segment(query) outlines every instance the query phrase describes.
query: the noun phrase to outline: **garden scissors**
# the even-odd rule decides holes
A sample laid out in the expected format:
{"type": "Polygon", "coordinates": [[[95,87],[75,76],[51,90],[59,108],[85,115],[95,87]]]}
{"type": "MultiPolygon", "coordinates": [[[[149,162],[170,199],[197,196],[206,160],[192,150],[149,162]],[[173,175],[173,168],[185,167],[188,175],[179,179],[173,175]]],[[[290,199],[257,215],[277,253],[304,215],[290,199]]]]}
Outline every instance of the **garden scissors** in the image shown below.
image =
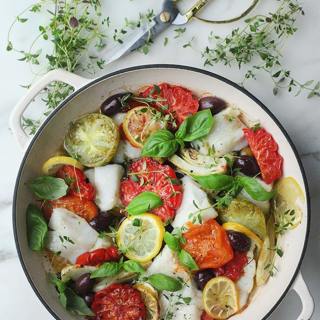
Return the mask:
{"type": "Polygon", "coordinates": [[[198,0],[188,11],[183,14],[180,13],[176,6],[176,0],[165,0],[163,7],[161,12],[157,15],[149,22],[142,26],[134,32],[133,32],[123,40],[123,43],[116,45],[112,49],[107,51],[103,58],[106,64],[114,61],[126,54],[131,52],[141,47],[146,43],[153,39],[159,34],[170,26],[173,25],[183,25],[187,23],[194,15],[206,5],[210,0],[198,0]]]}

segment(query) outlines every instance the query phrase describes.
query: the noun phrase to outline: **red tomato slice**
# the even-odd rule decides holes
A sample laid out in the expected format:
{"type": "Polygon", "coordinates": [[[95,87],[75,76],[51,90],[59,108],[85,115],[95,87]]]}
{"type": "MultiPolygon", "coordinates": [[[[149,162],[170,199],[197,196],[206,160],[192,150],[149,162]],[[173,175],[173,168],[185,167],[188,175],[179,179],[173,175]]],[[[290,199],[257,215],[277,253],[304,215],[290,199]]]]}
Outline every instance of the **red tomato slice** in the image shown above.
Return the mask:
{"type": "Polygon", "coordinates": [[[158,194],[164,203],[161,207],[151,210],[151,212],[157,215],[165,222],[174,218],[176,210],[179,208],[182,200],[182,188],[181,184],[177,183],[177,178],[174,170],[168,165],[163,165],[151,158],[141,158],[130,165],[128,169],[128,175],[130,176],[122,181],[120,187],[120,199],[124,206],[127,206],[132,200],[135,197],[142,192],[147,191],[152,191],[158,194]]]}
{"type": "Polygon", "coordinates": [[[282,164],[283,166],[283,160],[282,156],[278,153],[278,145],[275,141],[271,134],[268,133],[265,129],[261,128],[256,130],[245,128],[243,130],[249,145],[257,161],[260,168],[263,180],[267,183],[270,184],[281,177],[283,173],[282,164]]]}
{"type": "Polygon", "coordinates": [[[82,199],[77,196],[73,196],[65,196],[58,199],[44,202],[43,207],[43,213],[47,220],[49,220],[51,216],[52,212],[54,208],[64,208],[71,211],[76,214],[80,216],[89,222],[93,219],[98,215],[98,209],[94,202],[84,199],[82,199]]]}
{"type": "Polygon", "coordinates": [[[140,293],[138,290],[127,284],[112,284],[106,288],[96,293],[91,307],[93,311],[96,315],[96,320],[146,320],[147,316],[147,311],[140,293]]]}
{"type": "Polygon", "coordinates": [[[76,260],[76,264],[81,265],[97,266],[98,265],[105,262],[112,261],[118,261],[120,258],[120,254],[118,250],[115,246],[111,246],[107,248],[101,248],[81,254],[76,260]]]}
{"type": "Polygon", "coordinates": [[[156,102],[154,106],[164,113],[171,113],[177,122],[178,126],[182,123],[185,118],[197,112],[199,107],[198,99],[193,95],[192,91],[180,86],[172,85],[166,83],[162,83],[157,86],[160,88],[160,92],[154,91],[154,86],[150,86],[141,93],[142,96],[146,97],[150,95],[154,98],[162,98],[166,100],[164,101],[156,102]]]}
{"type": "Polygon", "coordinates": [[[190,253],[195,260],[200,269],[215,268],[221,267],[233,259],[233,251],[226,232],[215,219],[211,219],[200,225],[193,225],[183,235],[187,242],[183,245],[183,249],[190,253]]]}
{"type": "Polygon", "coordinates": [[[216,320],[210,316],[204,311],[203,311],[201,315],[201,319],[199,320],[216,320]]]}
{"type": "Polygon", "coordinates": [[[216,276],[224,276],[229,278],[234,281],[238,281],[240,278],[244,273],[244,268],[248,263],[247,253],[245,252],[234,252],[234,258],[224,266],[217,269],[215,271],[216,276]]]}
{"type": "Polygon", "coordinates": [[[88,180],[83,171],[73,166],[69,165],[64,165],[57,171],[56,176],[60,178],[64,179],[69,186],[68,195],[75,196],[89,200],[94,200],[95,198],[96,192],[93,186],[88,180]]]}

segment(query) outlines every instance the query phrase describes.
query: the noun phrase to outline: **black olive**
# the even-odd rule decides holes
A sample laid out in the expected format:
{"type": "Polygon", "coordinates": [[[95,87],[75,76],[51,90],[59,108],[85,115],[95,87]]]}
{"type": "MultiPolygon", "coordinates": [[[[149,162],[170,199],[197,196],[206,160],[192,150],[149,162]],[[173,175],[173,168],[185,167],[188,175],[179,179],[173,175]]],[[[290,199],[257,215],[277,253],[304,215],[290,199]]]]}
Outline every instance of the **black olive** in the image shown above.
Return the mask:
{"type": "Polygon", "coordinates": [[[193,277],[197,287],[199,290],[203,290],[208,281],[215,277],[215,274],[213,270],[211,269],[204,269],[196,272],[195,273],[193,277]]]}
{"type": "Polygon", "coordinates": [[[126,111],[126,109],[121,102],[121,100],[125,100],[128,101],[132,95],[132,93],[130,92],[122,92],[124,93],[119,93],[111,96],[106,99],[102,104],[100,108],[102,114],[109,116],[112,116],[118,113],[126,111]]]}
{"type": "Polygon", "coordinates": [[[199,100],[199,109],[201,110],[210,109],[212,114],[214,115],[220,112],[226,108],[227,106],[227,102],[224,100],[215,96],[205,96],[199,100]]]}
{"type": "Polygon", "coordinates": [[[186,175],[178,171],[175,171],[177,179],[181,179],[186,175]]]}
{"type": "Polygon", "coordinates": [[[254,157],[246,155],[239,156],[241,157],[236,158],[233,164],[233,169],[238,169],[244,174],[252,177],[257,175],[260,173],[260,169],[256,160],[254,157]]]}
{"type": "Polygon", "coordinates": [[[98,216],[92,220],[90,222],[91,227],[100,232],[103,231],[107,231],[109,227],[113,222],[114,219],[113,214],[107,211],[101,211],[98,216]]]}
{"type": "Polygon", "coordinates": [[[90,293],[86,295],[85,294],[84,299],[85,301],[88,306],[90,307],[92,303],[94,298],[94,294],[92,293],[90,293]]]}
{"type": "Polygon", "coordinates": [[[173,226],[170,224],[169,224],[165,226],[165,230],[170,233],[174,230],[173,226]]]}
{"type": "Polygon", "coordinates": [[[231,245],[234,250],[240,252],[246,252],[250,249],[251,245],[251,239],[244,234],[236,231],[232,231],[230,230],[226,232],[228,233],[227,234],[231,245]]]}
{"type": "Polygon", "coordinates": [[[74,287],[76,292],[76,293],[83,297],[85,296],[92,291],[92,289],[94,285],[94,280],[90,278],[90,273],[86,273],[82,275],[75,281],[74,287]]]}

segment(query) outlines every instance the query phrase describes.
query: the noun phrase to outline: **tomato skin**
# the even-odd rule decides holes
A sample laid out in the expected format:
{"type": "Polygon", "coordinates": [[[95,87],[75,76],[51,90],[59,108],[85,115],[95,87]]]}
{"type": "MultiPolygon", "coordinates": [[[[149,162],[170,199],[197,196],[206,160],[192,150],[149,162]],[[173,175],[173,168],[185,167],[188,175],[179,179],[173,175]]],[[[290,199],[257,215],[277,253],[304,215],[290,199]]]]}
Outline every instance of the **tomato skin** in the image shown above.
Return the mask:
{"type": "Polygon", "coordinates": [[[195,260],[200,269],[218,268],[221,267],[233,259],[233,250],[231,246],[226,232],[215,219],[211,219],[200,225],[191,225],[188,231],[183,234],[184,238],[186,239],[186,243],[183,245],[183,249],[190,253],[195,260]]]}
{"type": "MultiPolygon", "coordinates": [[[[151,95],[154,98],[163,98],[167,101],[161,101],[161,105],[166,105],[169,107],[166,109],[162,109],[159,103],[155,103],[154,107],[156,107],[161,111],[165,113],[171,113],[177,122],[178,125],[180,125],[186,117],[196,113],[198,111],[199,105],[198,99],[195,97],[191,91],[183,87],[175,85],[171,85],[167,83],[162,83],[157,86],[160,88],[160,92],[153,92],[151,95]]],[[[149,96],[153,89],[154,90],[154,86],[149,86],[140,94],[144,97],[149,96]]]]}
{"type": "Polygon", "coordinates": [[[131,286],[127,284],[112,284],[106,288],[96,293],[91,307],[93,311],[96,315],[96,320],[146,320],[147,316],[147,311],[139,291],[131,286]]]}
{"type": "Polygon", "coordinates": [[[248,263],[248,258],[246,253],[244,252],[234,252],[234,258],[224,266],[217,269],[215,269],[216,276],[223,276],[227,277],[233,281],[238,281],[240,278],[244,273],[244,268],[248,263]]]}
{"type": "Polygon", "coordinates": [[[112,247],[104,248],[100,248],[92,251],[86,252],[82,254],[77,258],[76,263],[77,264],[79,265],[94,266],[100,265],[102,263],[112,261],[117,261],[119,260],[121,256],[118,250],[115,246],[110,246],[112,247]]]}
{"type": "Polygon", "coordinates": [[[83,171],[73,166],[69,165],[65,165],[60,167],[56,174],[57,177],[64,179],[69,186],[68,195],[75,196],[89,200],[95,200],[96,191],[92,184],[88,180],[85,175],[83,171]]]}
{"type": "Polygon", "coordinates": [[[174,171],[169,165],[164,165],[151,158],[141,158],[130,165],[128,169],[129,177],[124,179],[121,183],[120,188],[120,198],[123,205],[126,206],[132,201],[132,199],[142,192],[147,191],[153,191],[159,195],[163,202],[162,206],[150,211],[157,215],[165,222],[174,218],[176,211],[179,207],[182,201],[182,185],[171,182],[178,180],[174,171]],[[133,179],[134,176],[135,182],[133,179]]]}
{"type": "Polygon", "coordinates": [[[244,134],[253,153],[253,154],[257,161],[261,171],[262,178],[266,183],[270,184],[280,178],[283,174],[283,160],[282,156],[278,153],[278,145],[272,136],[266,130],[262,128],[255,130],[247,128],[243,129],[244,134]]]}
{"type": "Polygon", "coordinates": [[[98,215],[98,208],[94,202],[86,199],[82,199],[77,196],[69,195],[60,198],[56,200],[46,201],[43,204],[42,210],[46,219],[49,220],[51,216],[52,212],[54,208],[64,208],[80,216],[89,222],[93,219],[98,215]]]}
{"type": "Polygon", "coordinates": [[[210,316],[204,311],[203,311],[201,315],[201,319],[199,320],[213,320],[215,319],[210,316]]]}

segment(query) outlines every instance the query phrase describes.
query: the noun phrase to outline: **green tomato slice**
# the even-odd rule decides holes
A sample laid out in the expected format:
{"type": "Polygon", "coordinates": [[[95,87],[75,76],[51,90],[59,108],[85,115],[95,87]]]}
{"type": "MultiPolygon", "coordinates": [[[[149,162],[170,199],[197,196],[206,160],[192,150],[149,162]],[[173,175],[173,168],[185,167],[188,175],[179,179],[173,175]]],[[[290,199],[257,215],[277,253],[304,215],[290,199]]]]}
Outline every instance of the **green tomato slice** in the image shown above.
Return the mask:
{"type": "Polygon", "coordinates": [[[119,131],[117,126],[112,119],[104,115],[97,113],[92,113],[83,116],[70,124],[69,128],[64,140],[64,146],[66,151],[74,158],[81,162],[84,166],[91,167],[95,167],[104,165],[111,161],[116,153],[120,137],[119,131]]]}
{"type": "Polygon", "coordinates": [[[267,234],[265,217],[261,209],[247,200],[234,199],[229,206],[229,207],[219,213],[219,218],[224,222],[235,222],[241,224],[249,229],[255,233],[263,240],[267,234]]]}

